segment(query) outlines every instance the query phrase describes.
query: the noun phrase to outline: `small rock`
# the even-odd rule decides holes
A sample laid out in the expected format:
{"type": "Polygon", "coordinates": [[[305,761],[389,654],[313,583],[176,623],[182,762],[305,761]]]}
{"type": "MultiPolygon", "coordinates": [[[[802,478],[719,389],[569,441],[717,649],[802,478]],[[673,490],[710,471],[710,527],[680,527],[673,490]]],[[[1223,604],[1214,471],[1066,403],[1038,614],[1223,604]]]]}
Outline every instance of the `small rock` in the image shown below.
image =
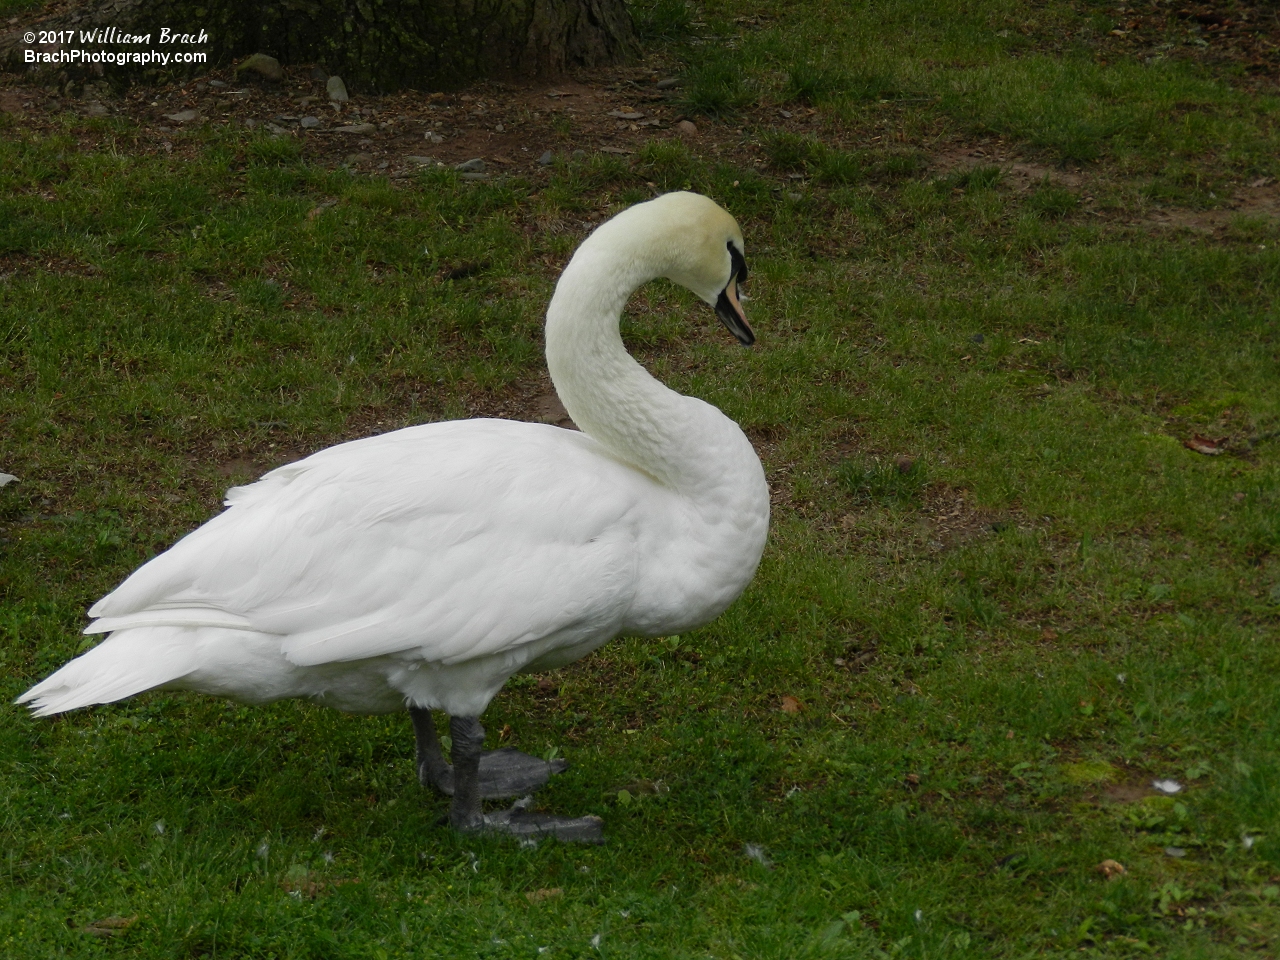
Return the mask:
{"type": "Polygon", "coordinates": [[[164,115],[166,119],[179,123],[186,123],[198,119],[200,115],[198,111],[193,109],[189,109],[170,114],[164,115]]]}
{"type": "Polygon", "coordinates": [[[242,122],[245,128],[252,129],[258,126],[259,122],[256,118],[248,117],[243,120],[242,122]]]}
{"type": "Polygon", "coordinates": [[[547,150],[537,160],[538,164],[545,166],[553,165],[554,160],[554,155],[551,150],[547,150]]]}
{"type": "Polygon", "coordinates": [[[1188,852],[1183,848],[1172,846],[1164,848],[1164,853],[1171,858],[1185,858],[1188,852]]]}
{"type": "Polygon", "coordinates": [[[609,112],[608,116],[624,120],[637,120],[642,119],[645,115],[644,113],[632,111],[631,112],[614,110],[609,112]]]}
{"type": "Polygon", "coordinates": [[[217,89],[225,88],[229,85],[225,82],[220,80],[211,80],[207,83],[209,87],[217,89]]]}
{"type": "Polygon", "coordinates": [[[802,194],[794,192],[790,192],[786,195],[788,199],[794,202],[799,202],[802,198],[802,194]]]}
{"type": "Polygon", "coordinates": [[[312,129],[320,126],[321,122],[320,119],[314,116],[307,116],[300,119],[300,126],[305,129],[312,129]]]}
{"type": "Polygon", "coordinates": [[[376,129],[373,123],[359,123],[333,128],[332,132],[336,133],[365,135],[374,133],[376,129]]]}
{"type": "Polygon", "coordinates": [[[576,149],[572,151],[571,158],[574,160],[580,160],[585,159],[586,155],[586,151],[581,149],[576,149]]]}
{"type": "Polygon", "coordinates": [[[455,165],[455,170],[464,173],[482,173],[486,170],[486,165],[484,160],[480,158],[474,158],[455,165]]]}
{"type": "Polygon", "coordinates": [[[681,120],[676,126],[677,132],[683,136],[696,136],[698,132],[696,125],[692,121],[686,120],[681,120]]]}
{"type": "Polygon", "coordinates": [[[344,83],[339,76],[333,76],[328,78],[326,88],[330,100],[338,102],[344,102],[349,100],[349,96],[344,83]]]}
{"type": "Polygon", "coordinates": [[[277,136],[290,134],[288,129],[272,122],[268,122],[266,125],[266,129],[277,136]]]}
{"type": "Polygon", "coordinates": [[[99,102],[90,102],[85,108],[84,112],[86,116],[93,117],[104,117],[109,115],[109,109],[99,102]]]}
{"type": "Polygon", "coordinates": [[[976,344],[983,344],[985,339],[983,334],[978,333],[971,336],[970,341],[976,344]]]}
{"type": "Polygon", "coordinates": [[[437,144],[439,143],[443,143],[445,138],[439,134],[432,131],[427,131],[424,135],[424,139],[429,142],[437,144]]]}
{"type": "Polygon", "coordinates": [[[434,158],[425,156],[417,156],[411,155],[403,158],[408,162],[417,164],[421,166],[429,166],[434,167],[440,165],[438,161],[434,158]]]}
{"type": "Polygon", "coordinates": [[[678,78],[673,77],[663,79],[657,82],[656,88],[660,90],[665,90],[672,89],[680,85],[682,81],[678,78]]]}
{"type": "Polygon", "coordinates": [[[464,180],[483,180],[488,179],[488,173],[472,172],[465,172],[460,174],[460,178],[464,180]]]}
{"type": "Polygon", "coordinates": [[[495,132],[502,133],[506,131],[503,124],[499,122],[494,127],[495,132]]]}
{"type": "Polygon", "coordinates": [[[328,71],[323,67],[319,65],[313,65],[309,72],[309,78],[314,81],[325,82],[329,79],[328,71]]]}
{"type": "Polygon", "coordinates": [[[5,473],[0,473],[0,487],[3,487],[11,483],[19,482],[19,478],[11,474],[5,473]]]}
{"type": "Polygon", "coordinates": [[[344,163],[348,165],[353,165],[373,160],[373,155],[366,152],[360,152],[349,155],[344,159],[344,163]]]}
{"type": "Polygon", "coordinates": [[[203,92],[209,89],[209,84],[202,82],[195,84],[194,89],[198,92],[203,92]]]}
{"type": "Polygon", "coordinates": [[[1179,782],[1171,779],[1164,779],[1162,780],[1156,780],[1152,782],[1152,787],[1159,792],[1168,795],[1173,795],[1179,793],[1183,788],[1179,782]]]}
{"type": "Polygon", "coordinates": [[[235,69],[237,76],[247,73],[254,73],[266,80],[277,83],[283,79],[284,73],[279,61],[268,55],[260,53],[255,53],[240,63],[235,69]]]}

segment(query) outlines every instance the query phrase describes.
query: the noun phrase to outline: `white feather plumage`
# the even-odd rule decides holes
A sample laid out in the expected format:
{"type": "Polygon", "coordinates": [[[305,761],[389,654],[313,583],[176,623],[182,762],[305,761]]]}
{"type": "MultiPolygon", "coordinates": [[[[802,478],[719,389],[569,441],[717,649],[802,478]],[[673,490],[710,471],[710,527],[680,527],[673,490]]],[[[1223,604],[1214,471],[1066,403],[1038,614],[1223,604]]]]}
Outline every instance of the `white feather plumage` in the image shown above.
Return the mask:
{"type": "Polygon", "coordinates": [[[547,359],[558,393],[583,433],[537,424],[485,419],[426,424],[329,448],[228,492],[225,511],[146,564],[91,608],[89,632],[108,638],[20,696],[39,716],[121,699],[151,688],[189,689],[255,703],[303,696],[351,712],[389,712],[410,705],[477,717],[512,673],[563,666],[620,634],[658,636],[686,630],[716,617],[752,578],[765,543],[769,499],[759,460],[739,428],[712,406],[665,389],[627,355],[618,333],[618,316],[632,289],[657,275],[680,281],[711,303],[733,278],[725,238],[741,247],[741,235],[731,218],[706,198],[674,193],[630,209],[595,231],[566,268],[547,314],[547,359]]]}

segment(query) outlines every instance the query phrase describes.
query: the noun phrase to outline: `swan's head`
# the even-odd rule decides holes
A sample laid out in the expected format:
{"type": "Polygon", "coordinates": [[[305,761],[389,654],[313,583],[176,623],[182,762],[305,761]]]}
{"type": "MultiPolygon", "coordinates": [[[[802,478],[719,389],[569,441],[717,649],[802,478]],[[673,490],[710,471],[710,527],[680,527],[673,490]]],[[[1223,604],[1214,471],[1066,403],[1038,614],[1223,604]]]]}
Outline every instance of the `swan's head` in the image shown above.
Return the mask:
{"type": "Polygon", "coordinates": [[[747,278],[742,231],[732,216],[708,197],[688,192],[675,192],[633,206],[601,228],[600,233],[617,231],[617,240],[641,241],[641,255],[653,265],[653,276],[661,276],[685,286],[714,308],[719,318],[743,345],[753,344],[755,336],[743,313],[738,288],[747,278]]]}
{"type": "Polygon", "coordinates": [[[738,225],[730,214],[709,198],[689,192],[677,192],[661,196],[647,203],[660,217],[665,229],[663,240],[670,245],[671,262],[663,276],[688,288],[714,308],[718,316],[731,333],[744,345],[753,344],[755,337],[742,310],[738,287],[747,279],[743,235],[738,225]]]}

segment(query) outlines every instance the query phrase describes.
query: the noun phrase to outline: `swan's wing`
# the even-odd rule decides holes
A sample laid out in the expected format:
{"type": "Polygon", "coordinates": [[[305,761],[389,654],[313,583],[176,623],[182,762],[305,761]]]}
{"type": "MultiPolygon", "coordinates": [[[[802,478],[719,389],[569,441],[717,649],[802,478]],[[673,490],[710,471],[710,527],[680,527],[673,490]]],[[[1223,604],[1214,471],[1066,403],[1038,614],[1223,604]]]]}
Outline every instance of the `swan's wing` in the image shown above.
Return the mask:
{"type": "Polygon", "coordinates": [[[636,534],[662,488],[612,460],[587,438],[558,428],[501,421],[468,421],[419,427],[334,447],[272,472],[255,484],[229,492],[227,510],[139,569],[116,590],[93,607],[91,632],[105,632],[144,623],[233,625],[280,636],[284,654],[299,665],[341,661],[412,650],[432,661],[449,663],[503,651],[560,632],[583,637],[619,628],[634,590],[636,534]]]}

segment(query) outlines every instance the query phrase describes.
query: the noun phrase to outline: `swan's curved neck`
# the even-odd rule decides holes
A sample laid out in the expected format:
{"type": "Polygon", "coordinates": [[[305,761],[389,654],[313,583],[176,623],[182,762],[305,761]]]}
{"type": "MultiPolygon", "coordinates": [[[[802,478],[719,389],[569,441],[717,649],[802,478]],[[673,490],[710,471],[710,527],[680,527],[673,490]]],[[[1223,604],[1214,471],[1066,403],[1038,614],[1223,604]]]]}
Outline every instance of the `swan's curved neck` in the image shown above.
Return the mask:
{"type": "Polygon", "coordinates": [[[716,479],[707,475],[707,447],[723,447],[726,429],[741,436],[736,426],[712,406],[672,391],[653,378],[626,351],[619,332],[620,315],[631,293],[640,285],[669,271],[663,246],[640,231],[620,235],[621,231],[601,229],[584,243],[561,276],[547,314],[546,355],[553,384],[568,413],[583,432],[599,442],[615,456],[639,468],[674,489],[690,492],[716,479]]]}

